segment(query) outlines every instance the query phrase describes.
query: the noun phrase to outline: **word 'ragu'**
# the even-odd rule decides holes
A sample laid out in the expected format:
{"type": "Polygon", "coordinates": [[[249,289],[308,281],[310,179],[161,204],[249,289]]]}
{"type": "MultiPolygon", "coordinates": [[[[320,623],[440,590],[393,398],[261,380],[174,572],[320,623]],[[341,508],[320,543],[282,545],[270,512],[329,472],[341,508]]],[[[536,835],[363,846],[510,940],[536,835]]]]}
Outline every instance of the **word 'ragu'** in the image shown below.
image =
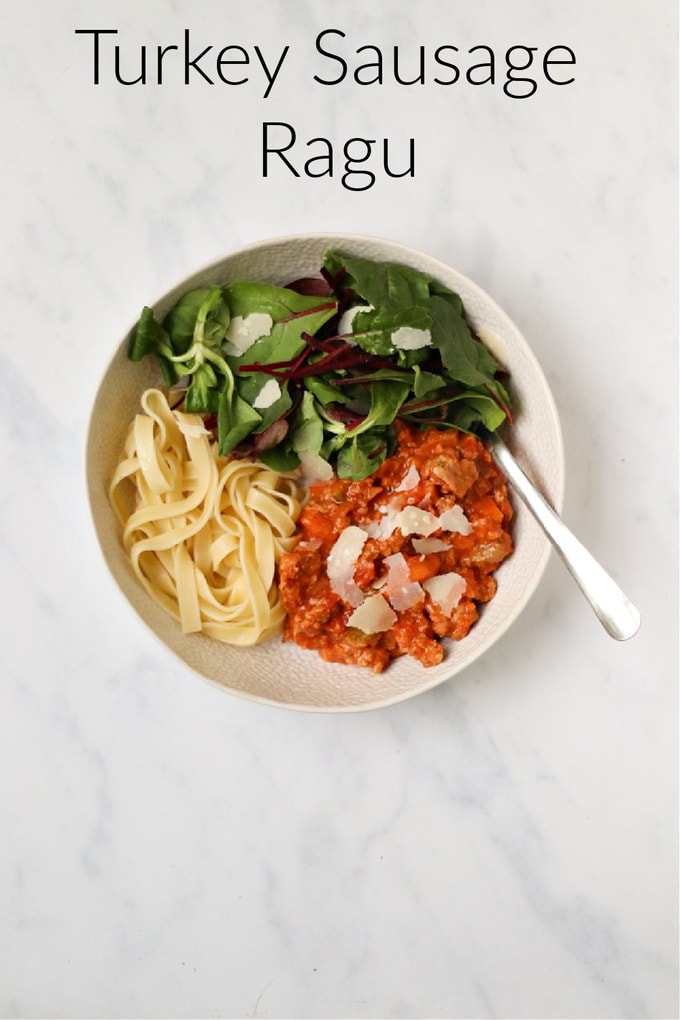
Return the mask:
{"type": "Polygon", "coordinates": [[[396,160],[390,150],[392,143],[388,138],[378,139],[355,137],[348,139],[339,150],[332,141],[322,136],[313,138],[305,142],[305,152],[298,141],[294,127],[286,122],[265,122],[262,126],[262,174],[264,178],[270,177],[270,167],[274,162],[279,168],[284,167],[295,178],[303,176],[310,178],[335,177],[339,165],[341,169],[340,180],[343,187],[351,191],[364,191],[370,189],[376,182],[376,170],[391,178],[415,177],[415,140],[409,137],[407,146],[402,144],[399,155],[400,163],[396,166],[396,160]]]}

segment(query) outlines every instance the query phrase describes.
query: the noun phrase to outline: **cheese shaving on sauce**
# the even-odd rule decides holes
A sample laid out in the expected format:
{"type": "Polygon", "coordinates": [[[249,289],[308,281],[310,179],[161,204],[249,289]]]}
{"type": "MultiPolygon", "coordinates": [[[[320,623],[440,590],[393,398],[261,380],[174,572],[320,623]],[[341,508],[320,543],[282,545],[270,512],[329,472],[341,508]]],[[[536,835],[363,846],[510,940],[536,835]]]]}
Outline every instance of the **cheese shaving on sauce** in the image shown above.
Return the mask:
{"type": "Polygon", "coordinates": [[[409,491],[416,487],[420,481],[420,475],[414,464],[411,464],[406,474],[397,487],[396,491],[409,491]]]}
{"type": "Polygon", "coordinates": [[[370,538],[387,538],[394,532],[397,527],[398,504],[393,505],[385,505],[380,507],[381,519],[378,521],[371,521],[365,527],[370,538]]]}
{"type": "Polygon", "coordinates": [[[388,630],[399,619],[384,597],[380,594],[375,594],[366,598],[353,612],[348,621],[348,626],[360,629],[365,633],[370,634],[377,633],[388,630]]]}
{"type": "Polygon", "coordinates": [[[443,530],[453,532],[457,532],[464,535],[469,535],[472,531],[472,527],[465,515],[462,509],[459,505],[455,506],[442,512],[439,518],[440,525],[443,530]]]}
{"type": "Polygon", "coordinates": [[[426,555],[431,553],[447,551],[453,547],[450,544],[440,539],[434,538],[416,538],[412,539],[412,547],[416,553],[426,555]]]}
{"type": "Polygon", "coordinates": [[[422,586],[434,602],[438,604],[445,615],[449,616],[453,610],[458,604],[466,589],[466,580],[454,571],[437,575],[422,582],[422,586]]]}
{"type": "MultiPolygon", "coordinates": [[[[409,505],[399,511],[398,504],[393,503],[380,507],[382,518],[378,521],[371,521],[364,527],[370,538],[387,538],[399,527],[403,535],[417,535],[426,537],[439,530],[466,535],[472,533],[472,527],[460,506],[446,510],[439,516],[421,508],[409,505]]],[[[450,547],[445,544],[441,544],[436,547],[417,549],[418,552],[444,551],[450,547]]],[[[408,473],[399,487],[402,491],[408,491],[404,483],[408,478],[408,473]]]]}
{"type": "Polygon", "coordinates": [[[420,584],[411,580],[408,564],[402,553],[396,553],[384,558],[384,564],[389,568],[385,583],[384,590],[391,605],[397,611],[404,611],[424,600],[424,591],[420,584]]]}
{"type": "Polygon", "coordinates": [[[364,597],[361,590],[354,580],[354,573],[358,559],[368,538],[367,532],[358,526],[350,525],[342,531],[329,553],[327,563],[327,574],[333,591],[355,608],[360,605],[364,597]]]}
{"type": "Polygon", "coordinates": [[[397,514],[396,521],[396,525],[400,528],[403,535],[414,534],[427,536],[440,529],[441,525],[438,517],[430,512],[414,506],[407,506],[397,514]]]}

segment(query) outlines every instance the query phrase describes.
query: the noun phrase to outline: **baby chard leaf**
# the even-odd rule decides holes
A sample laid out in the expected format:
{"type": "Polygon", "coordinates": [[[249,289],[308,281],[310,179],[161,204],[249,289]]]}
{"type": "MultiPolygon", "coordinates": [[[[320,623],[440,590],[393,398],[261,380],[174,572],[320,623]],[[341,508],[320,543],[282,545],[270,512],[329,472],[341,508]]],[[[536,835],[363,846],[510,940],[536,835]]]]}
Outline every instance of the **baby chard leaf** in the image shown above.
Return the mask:
{"type": "Polygon", "coordinates": [[[463,317],[446,297],[434,294],[428,301],[427,305],[432,321],[431,331],[434,345],[438,348],[443,364],[451,378],[468,386],[483,386],[493,383],[498,364],[483,343],[475,338],[463,317]]]}
{"type": "Polygon", "coordinates": [[[317,376],[309,375],[304,380],[304,384],[306,389],[311,392],[318,402],[323,406],[336,403],[346,404],[350,398],[348,394],[340,387],[333,385],[322,376],[317,376]]]}
{"type": "Polygon", "coordinates": [[[301,337],[303,332],[313,335],[335,314],[336,304],[334,302],[314,309],[295,313],[293,317],[275,322],[269,334],[260,338],[240,356],[227,358],[230,364],[241,378],[258,370],[244,367],[256,364],[265,365],[292,360],[305,349],[306,341],[301,337]]]}
{"type": "Polygon", "coordinates": [[[185,410],[190,413],[214,413],[217,409],[219,396],[219,392],[216,388],[217,384],[217,377],[214,369],[208,361],[197,368],[193,374],[185,395],[185,410]]]}
{"type": "Polygon", "coordinates": [[[347,256],[337,253],[328,253],[325,260],[325,265],[328,271],[335,274],[343,267],[348,278],[347,283],[355,293],[377,309],[402,309],[423,303],[429,296],[429,278],[418,271],[397,263],[389,262],[380,263],[367,259],[347,256]]]}
{"type": "Polygon", "coordinates": [[[413,391],[416,398],[422,398],[428,394],[447,385],[446,380],[440,375],[423,369],[418,365],[414,365],[414,376],[413,391]]]}
{"type": "Polygon", "coordinates": [[[242,399],[236,389],[233,377],[230,373],[220,394],[217,411],[218,423],[218,446],[220,456],[225,456],[229,453],[252,432],[262,421],[261,415],[242,399]]]}
{"type": "Polygon", "coordinates": [[[268,313],[275,323],[322,306],[326,306],[335,311],[338,303],[332,298],[301,294],[286,288],[268,284],[244,281],[239,281],[223,286],[224,298],[229,307],[232,317],[240,316],[244,318],[253,313],[268,313]]]}
{"type": "Polygon", "coordinates": [[[341,448],[337,456],[336,468],[338,477],[358,481],[374,473],[385,458],[389,449],[387,436],[380,431],[357,435],[341,448]]]}
{"type": "Polygon", "coordinates": [[[218,345],[223,339],[230,320],[230,312],[228,304],[223,300],[221,287],[216,286],[201,288],[197,288],[182,296],[166,315],[163,324],[170,337],[171,344],[175,354],[185,354],[194,342],[203,343],[214,346],[218,345]]]}
{"type": "Polygon", "coordinates": [[[148,355],[152,354],[156,356],[166,386],[170,387],[177,383],[182,377],[182,372],[178,370],[171,359],[173,355],[168,334],[155,318],[153,310],[145,305],[132,335],[128,351],[128,357],[134,362],[140,361],[148,355]]]}
{"type": "Polygon", "coordinates": [[[152,309],[145,305],[133,333],[128,352],[129,359],[135,362],[140,361],[149,354],[157,353],[168,346],[169,338],[168,333],[156,320],[152,309]]]}
{"type": "Polygon", "coordinates": [[[296,453],[284,442],[276,446],[260,451],[259,458],[264,464],[273,470],[279,472],[285,472],[294,471],[300,464],[300,459],[296,453]]]}
{"type": "Polygon", "coordinates": [[[324,424],[316,409],[314,397],[308,390],[304,395],[298,413],[298,423],[294,432],[292,446],[296,452],[307,451],[313,454],[319,454],[324,440],[324,424]]]}
{"type": "Polygon", "coordinates": [[[392,424],[410,390],[410,384],[406,382],[398,382],[390,380],[378,380],[371,385],[370,396],[370,408],[364,420],[348,434],[353,437],[377,426],[383,426],[392,424]]]}
{"type": "Polygon", "coordinates": [[[467,432],[474,432],[474,426],[480,423],[491,431],[495,431],[505,420],[505,412],[492,397],[479,394],[464,393],[452,401],[449,406],[446,420],[448,424],[467,432]]]}

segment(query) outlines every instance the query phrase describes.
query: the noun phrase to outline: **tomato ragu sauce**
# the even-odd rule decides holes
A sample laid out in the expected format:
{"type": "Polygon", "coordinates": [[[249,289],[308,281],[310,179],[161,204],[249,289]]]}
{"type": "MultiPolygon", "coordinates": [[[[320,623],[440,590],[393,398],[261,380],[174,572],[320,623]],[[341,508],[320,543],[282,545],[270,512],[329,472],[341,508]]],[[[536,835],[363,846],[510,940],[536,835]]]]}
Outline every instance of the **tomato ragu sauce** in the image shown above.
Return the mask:
{"type": "Polygon", "coordinates": [[[407,653],[429,668],[444,658],[443,638],[462,639],[478,618],[478,605],[492,599],[496,591],[495,569],[514,550],[510,530],[512,512],[505,481],[485,447],[476,437],[454,430],[432,428],[422,431],[396,421],[397,447],[374,474],[357,482],[336,477],[310,486],[309,498],[298,521],[299,540],[294,550],[284,554],[279,565],[279,586],[285,611],[284,639],[316,651],[327,661],[358,665],[380,672],[394,659],[407,653]]]}

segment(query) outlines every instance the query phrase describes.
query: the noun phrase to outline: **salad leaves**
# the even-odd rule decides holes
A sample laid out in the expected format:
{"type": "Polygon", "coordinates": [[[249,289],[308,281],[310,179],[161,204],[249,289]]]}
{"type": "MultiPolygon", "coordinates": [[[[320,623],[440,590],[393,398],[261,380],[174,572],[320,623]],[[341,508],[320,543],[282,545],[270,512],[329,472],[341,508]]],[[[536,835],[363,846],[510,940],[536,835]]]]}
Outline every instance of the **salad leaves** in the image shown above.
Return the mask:
{"type": "Polygon", "coordinates": [[[305,453],[330,462],[340,477],[359,479],[371,474],[394,448],[394,422],[398,417],[416,424],[473,431],[480,424],[493,431],[511,415],[509,395],[499,378],[501,366],[469,327],[460,296],[419,271],[397,263],[373,261],[328,251],[319,277],[296,281],[285,287],[247,281],[197,288],[184,295],[159,323],[151,309],[145,306],[130,341],[129,356],[135,362],[151,354],[157,358],[167,387],[185,386],[185,410],[213,416],[221,456],[235,451],[254,455],[277,470],[295,469],[305,453]]]}

